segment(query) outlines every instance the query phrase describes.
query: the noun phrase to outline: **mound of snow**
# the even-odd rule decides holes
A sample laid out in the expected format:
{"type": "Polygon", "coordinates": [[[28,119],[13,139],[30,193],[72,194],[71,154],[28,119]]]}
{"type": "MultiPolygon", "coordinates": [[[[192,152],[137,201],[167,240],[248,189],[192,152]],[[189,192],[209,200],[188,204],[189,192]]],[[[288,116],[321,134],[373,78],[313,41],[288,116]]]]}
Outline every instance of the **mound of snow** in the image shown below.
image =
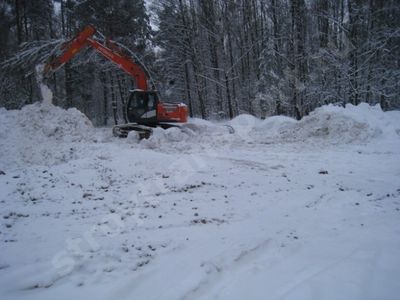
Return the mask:
{"type": "Polygon", "coordinates": [[[176,152],[174,151],[187,152],[207,150],[219,147],[222,145],[232,144],[234,136],[230,133],[230,128],[225,125],[197,119],[198,120],[190,120],[188,123],[179,125],[165,130],[161,128],[157,128],[153,129],[153,132],[149,139],[140,141],[141,147],[149,149],[155,149],[167,152],[176,152]]]}
{"type": "Polygon", "coordinates": [[[228,122],[227,124],[233,127],[237,133],[237,131],[249,131],[251,130],[261,122],[261,120],[251,115],[247,114],[242,114],[237,116],[228,122]]]}
{"type": "Polygon", "coordinates": [[[154,128],[152,134],[149,139],[145,139],[141,141],[141,145],[149,149],[159,149],[166,145],[173,143],[177,143],[186,142],[194,133],[189,129],[186,130],[175,127],[170,128],[165,130],[161,128],[154,128]]]}
{"type": "MultiPolygon", "coordinates": [[[[367,104],[361,104],[357,106],[349,105],[342,107],[331,105],[320,107],[299,121],[287,117],[277,116],[261,120],[249,115],[240,115],[228,122],[212,122],[199,119],[189,119],[189,123],[177,125],[181,128],[172,127],[166,130],[155,128],[151,137],[147,140],[140,141],[135,132],[129,134],[127,143],[135,145],[140,148],[151,149],[167,152],[211,152],[215,149],[226,148],[249,147],[249,145],[295,142],[319,145],[356,144],[374,141],[398,141],[400,137],[400,112],[383,112],[379,106],[371,106],[367,104]]],[[[13,110],[9,111],[0,108],[0,150],[2,154],[0,162],[0,170],[9,167],[17,167],[26,164],[36,164],[49,165],[61,163],[78,157],[79,151],[84,151],[87,147],[80,146],[97,138],[101,129],[95,131],[92,125],[85,115],[75,109],[65,110],[50,104],[38,103],[24,107],[20,110],[13,110]]],[[[115,142],[117,141],[105,133],[109,140],[115,142]]]]}
{"type": "Polygon", "coordinates": [[[354,144],[366,143],[378,139],[400,139],[400,112],[383,112],[379,105],[373,106],[363,103],[357,106],[349,104],[345,107],[329,105],[318,108],[300,121],[285,116],[275,116],[262,120],[246,114],[240,115],[232,120],[225,123],[211,122],[199,119],[189,119],[189,123],[181,125],[181,129],[173,128],[167,130],[159,129],[154,130],[153,136],[149,139],[140,143],[144,148],[157,149],[163,151],[187,151],[210,150],[222,147],[240,147],[249,144],[265,144],[295,142],[303,142],[309,144],[327,145],[354,144]]]}
{"type": "Polygon", "coordinates": [[[266,119],[258,124],[252,130],[256,132],[268,136],[278,136],[285,133],[286,128],[290,128],[291,126],[295,126],[296,122],[296,120],[292,118],[284,116],[273,116],[266,119]]]}
{"type": "Polygon", "coordinates": [[[220,126],[216,123],[206,120],[195,118],[190,118],[186,124],[182,124],[181,127],[184,131],[189,130],[193,133],[197,135],[205,135],[210,134],[216,131],[218,131],[220,126]]]}
{"type": "Polygon", "coordinates": [[[48,139],[61,140],[65,142],[77,142],[90,139],[93,135],[93,126],[89,119],[85,115],[75,108],[71,108],[67,110],[52,105],[40,103],[35,103],[35,104],[24,106],[17,115],[17,119],[18,127],[22,129],[28,137],[38,138],[42,137],[48,139]]]}
{"type": "Polygon", "coordinates": [[[390,117],[389,113],[383,112],[379,105],[371,106],[365,103],[355,106],[349,104],[344,107],[329,105],[318,108],[299,121],[289,118],[280,116],[268,118],[256,126],[251,134],[253,138],[263,142],[289,142],[310,141],[323,142],[331,144],[340,144],[361,143],[368,142],[378,137],[385,138],[398,138],[396,131],[400,126],[399,122],[400,116],[400,112],[391,112],[398,118],[390,117]]]}
{"type": "Polygon", "coordinates": [[[247,114],[241,114],[230,121],[226,124],[229,126],[233,129],[234,133],[240,137],[246,141],[249,137],[250,132],[261,122],[261,120],[251,115],[247,114]]]}
{"type": "Polygon", "coordinates": [[[216,124],[210,121],[198,118],[189,118],[187,124],[193,124],[199,126],[207,126],[212,127],[216,124]]]}
{"type": "Polygon", "coordinates": [[[0,150],[2,153],[2,158],[0,162],[0,166],[14,167],[26,164],[38,164],[49,165],[63,162],[75,157],[74,143],[92,140],[94,135],[93,126],[86,116],[74,108],[65,110],[47,103],[37,103],[25,106],[20,110],[12,110],[8,111],[4,109],[0,109],[0,150]]]}
{"type": "Polygon", "coordinates": [[[129,131],[127,138],[127,142],[131,144],[136,144],[140,141],[140,137],[138,132],[136,131],[131,131],[130,133],[129,131]]]}

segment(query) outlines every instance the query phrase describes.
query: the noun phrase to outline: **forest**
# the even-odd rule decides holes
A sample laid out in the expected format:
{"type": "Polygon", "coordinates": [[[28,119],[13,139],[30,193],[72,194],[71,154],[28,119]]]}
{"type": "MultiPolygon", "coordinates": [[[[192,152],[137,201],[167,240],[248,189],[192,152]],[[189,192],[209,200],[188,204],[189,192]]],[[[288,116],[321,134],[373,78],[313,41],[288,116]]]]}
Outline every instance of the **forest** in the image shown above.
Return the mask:
{"type": "MultiPolygon", "coordinates": [[[[342,105],[349,103],[356,105],[362,102],[379,105],[385,110],[400,109],[400,2],[393,0],[158,0],[0,0],[0,107],[14,110],[41,99],[35,77],[35,66],[46,61],[55,49],[74,36],[88,24],[93,24],[104,36],[124,45],[146,67],[163,101],[182,102],[188,105],[190,116],[206,119],[230,119],[244,112],[262,118],[274,115],[285,115],[299,119],[321,105],[332,103],[342,105]]],[[[75,107],[82,111],[98,126],[124,122],[123,106],[135,82],[116,66],[88,47],[47,80],[54,95],[53,103],[64,108],[75,107]]]]}

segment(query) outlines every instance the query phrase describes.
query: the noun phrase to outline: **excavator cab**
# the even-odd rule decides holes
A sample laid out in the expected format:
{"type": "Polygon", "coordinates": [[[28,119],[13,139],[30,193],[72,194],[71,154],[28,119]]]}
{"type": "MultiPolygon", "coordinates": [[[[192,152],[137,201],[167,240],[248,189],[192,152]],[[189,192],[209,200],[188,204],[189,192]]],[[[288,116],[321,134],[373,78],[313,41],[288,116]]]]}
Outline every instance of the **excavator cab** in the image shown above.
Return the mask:
{"type": "Polygon", "coordinates": [[[186,122],[188,113],[186,105],[181,103],[171,103],[159,102],[158,93],[155,91],[133,90],[130,95],[127,106],[127,115],[129,123],[136,123],[142,125],[154,126],[159,125],[167,129],[168,125],[159,123],[175,123],[177,122],[182,123],[186,122]]]}
{"type": "Polygon", "coordinates": [[[127,106],[127,118],[130,123],[135,123],[144,125],[148,125],[157,124],[157,106],[159,102],[157,92],[153,91],[133,90],[130,95],[127,106]]]}

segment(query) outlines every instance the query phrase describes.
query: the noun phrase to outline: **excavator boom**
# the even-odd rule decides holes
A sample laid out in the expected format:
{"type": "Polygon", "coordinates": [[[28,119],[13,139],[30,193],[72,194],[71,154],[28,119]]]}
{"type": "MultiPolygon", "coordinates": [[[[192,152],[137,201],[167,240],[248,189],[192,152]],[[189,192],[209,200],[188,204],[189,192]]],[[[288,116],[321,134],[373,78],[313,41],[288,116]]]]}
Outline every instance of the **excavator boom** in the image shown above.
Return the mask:
{"type": "Polygon", "coordinates": [[[139,66],[138,63],[133,61],[130,57],[123,54],[121,49],[118,48],[112,41],[108,40],[105,42],[114,49],[112,49],[92,38],[96,32],[96,30],[92,25],[88,25],[69,42],[62,47],[62,54],[59,56],[52,59],[45,68],[45,72],[56,70],[70,60],[81,50],[86,46],[91,46],[106,58],[113,62],[122,69],[134,78],[138,89],[148,90],[147,75],[142,67],[139,66]]]}
{"type": "Polygon", "coordinates": [[[88,45],[88,38],[92,37],[96,33],[96,29],[92,26],[88,25],[78,34],[71,40],[63,45],[62,45],[61,49],[62,53],[58,56],[50,57],[49,61],[45,67],[45,73],[50,73],[51,71],[55,71],[61,67],[67,62],[73,58],[81,49],[88,45]]]}

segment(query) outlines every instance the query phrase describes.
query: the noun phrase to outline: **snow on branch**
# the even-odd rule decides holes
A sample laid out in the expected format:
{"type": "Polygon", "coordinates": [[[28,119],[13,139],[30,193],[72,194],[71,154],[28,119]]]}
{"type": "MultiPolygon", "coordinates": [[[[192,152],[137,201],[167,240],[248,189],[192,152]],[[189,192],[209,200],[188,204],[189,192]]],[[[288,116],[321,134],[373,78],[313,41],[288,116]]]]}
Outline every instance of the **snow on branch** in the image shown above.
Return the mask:
{"type": "Polygon", "coordinates": [[[37,41],[29,42],[22,44],[19,51],[12,57],[7,60],[3,61],[0,65],[1,71],[10,71],[16,69],[21,69],[29,73],[34,71],[34,67],[38,64],[46,62],[52,55],[59,51],[61,47],[65,41],[64,39],[57,39],[55,40],[37,41]]]}

